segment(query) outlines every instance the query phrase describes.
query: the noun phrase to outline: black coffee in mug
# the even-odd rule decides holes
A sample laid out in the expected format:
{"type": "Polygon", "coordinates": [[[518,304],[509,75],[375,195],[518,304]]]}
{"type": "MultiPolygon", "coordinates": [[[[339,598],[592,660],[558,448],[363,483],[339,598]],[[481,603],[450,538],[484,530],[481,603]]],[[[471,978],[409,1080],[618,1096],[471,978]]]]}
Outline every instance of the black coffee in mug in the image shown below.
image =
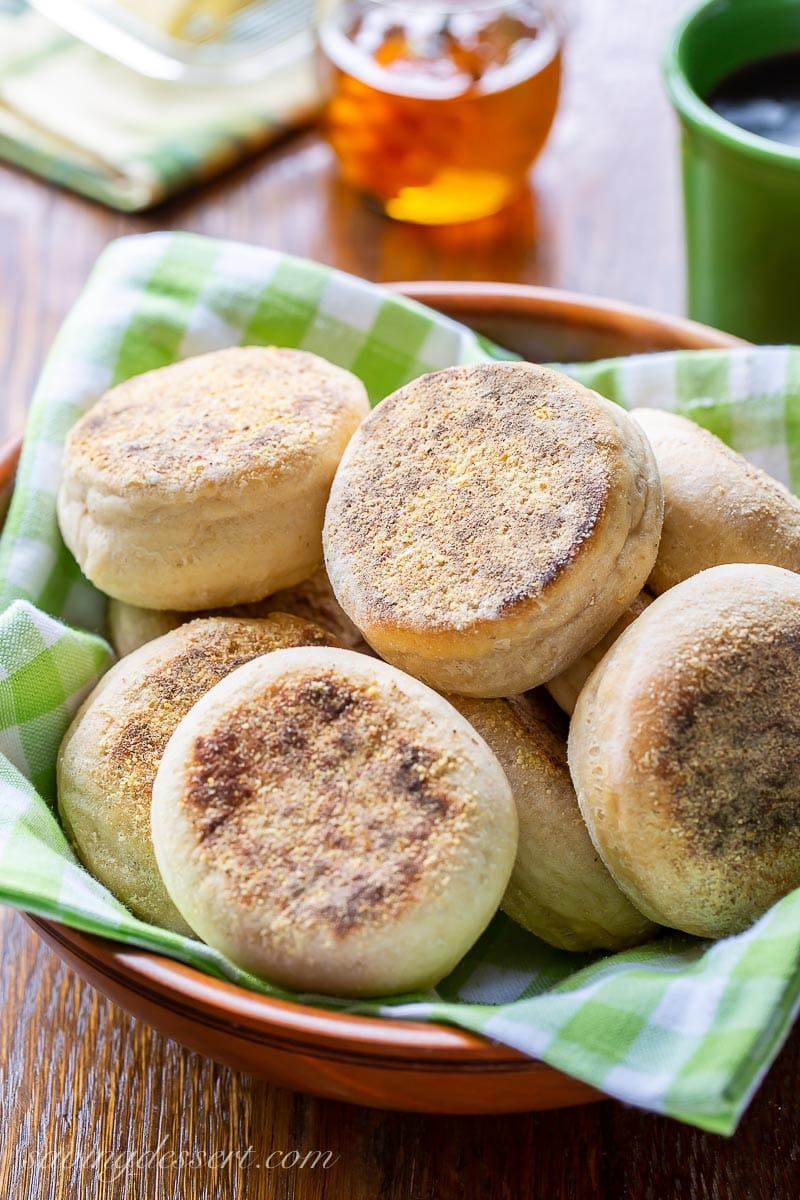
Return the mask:
{"type": "Polygon", "coordinates": [[[709,106],[723,118],[749,132],[774,141],[800,148],[800,48],[790,52],[759,59],[736,70],[722,79],[706,99],[709,106]]]}

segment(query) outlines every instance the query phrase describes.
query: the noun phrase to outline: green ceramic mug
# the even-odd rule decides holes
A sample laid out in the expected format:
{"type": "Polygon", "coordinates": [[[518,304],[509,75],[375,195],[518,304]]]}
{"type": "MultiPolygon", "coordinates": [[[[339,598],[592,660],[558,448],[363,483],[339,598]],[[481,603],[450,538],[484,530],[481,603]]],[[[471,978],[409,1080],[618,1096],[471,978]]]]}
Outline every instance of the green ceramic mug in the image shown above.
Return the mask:
{"type": "Polygon", "coordinates": [[[708,0],[684,19],[675,31],[667,51],[665,71],[669,93],[681,119],[688,275],[689,313],[694,318],[757,342],[800,342],[800,150],[754,135],[719,117],[704,101],[716,84],[737,68],[763,57],[800,49],[800,0],[708,0]]]}

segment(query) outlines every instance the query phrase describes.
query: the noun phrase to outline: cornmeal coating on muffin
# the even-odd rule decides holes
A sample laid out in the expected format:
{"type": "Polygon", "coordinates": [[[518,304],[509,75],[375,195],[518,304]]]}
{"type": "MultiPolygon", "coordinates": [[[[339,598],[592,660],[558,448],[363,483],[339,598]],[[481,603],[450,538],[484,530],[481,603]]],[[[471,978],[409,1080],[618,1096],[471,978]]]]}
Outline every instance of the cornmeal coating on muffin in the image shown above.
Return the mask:
{"type": "Polygon", "coordinates": [[[637,595],[655,560],[662,514],[661,489],[647,440],[624,411],[558,372],[525,363],[495,363],[452,368],[418,379],[382,401],[362,425],[344,454],[332,488],[323,531],[327,571],[340,604],[380,656],[440,689],[463,695],[502,696],[525,690],[552,677],[601,638],[637,595]]]}
{"type": "Polygon", "coordinates": [[[714,567],[676,586],[660,597],[622,635],[595,670],[579,697],[570,728],[569,762],[582,813],[598,851],[622,890],[651,920],[702,936],[722,937],[746,928],[777,900],[800,884],[800,575],[769,565],[738,564],[714,567]]]}
{"type": "Polygon", "coordinates": [[[322,567],[313,575],[299,584],[247,605],[236,605],[229,608],[212,610],[201,613],[146,609],[109,599],[107,621],[110,640],[118,655],[123,656],[152,640],[199,616],[235,616],[247,618],[260,618],[275,613],[287,613],[309,621],[328,631],[338,645],[364,653],[372,653],[359,631],[340,607],[334,595],[325,571],[322,567]]]}
{"type": "Polygon", "coordinates": [[[281,651],[240,668],[205,696],[180,724],[166,749],[153,791],[152,823],[156,856],[171,897],[186,919],[208,943],[251,972],[293,988],[334,994],[373,995],[428,988],[449,972],[486,927],[505,890],[516,853],[517,818],[508,782],[495,757],[471,726],[439,695],[386,664],[349,651],[316,648],[281,651]]]}
{"type": "Polygon", "coordinates": [[[509,699],[449,698],[494,751],[511,785],[519,820],[519,843],[515,864],[501,907],[515,921],[550,944],[568,950],[619,949],[640,943],[655,932],[654,925],[637,911],[619,889],[594,848],[579,809],[567,762],[567,721],[542,689],[509,699]]]}
{"type": "Polygon", "coordinates": [[[152,787],[163,751],[176,726],[198,699],[231,671],[254,658],[288,646],[327,644],[332,640],[323,630],[297,618],[281,614],[262,620],[214,618],[196,620],[147,644],[111,668],[81,707],[62,742],[58,762],[58,802],[62,823],[80,859],[135,915],[154,924],[183,933],[192,931],[167,895],[154,858],[150,830],[152,787]]]}
{"type": "Polygon", "coordinates": [[[216,351],[133,377],[104,395],[71,430],[66,441],[58,514],[63,537],[87,577],[109,596],[149,609],[195,610],[255,601],[309,577],[322,562],[321,535],[325,506],[334,472],[349,438],[369,410],[366,392],[358,378],[313,354],[291,349],[249,346],[216,351]]]}
{"type": "Polygon", "coordinates": [[[699,572],[717,565],[736,563],[766,563],[800,572],[800,502],[783,484],[755,466],[708,431],[677,414],[644,408],[633,410],[631,416],[642,426],[653,448],[664,490],[665,510],[661,541],[648,586],[656,595],[699,572]]]}

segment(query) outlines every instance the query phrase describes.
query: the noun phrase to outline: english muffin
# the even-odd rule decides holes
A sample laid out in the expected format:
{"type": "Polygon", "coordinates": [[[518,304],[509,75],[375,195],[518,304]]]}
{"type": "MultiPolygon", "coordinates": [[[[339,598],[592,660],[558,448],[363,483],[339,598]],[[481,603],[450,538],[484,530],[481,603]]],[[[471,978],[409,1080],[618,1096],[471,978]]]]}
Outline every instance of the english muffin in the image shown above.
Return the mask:
{"type": "Polygon", "coordinates": [[[153,782],[164,749],[175,728],[199,697],[231,671],[256,657],[289,646],[326,644],[330,639],[319,627],[287,615],[274,615],[262,621],[214,618],[196,620],[147,644],[112,667],[79,710],[62,743],[58,761],[58,803],[62,823],[82,863],[140,919],[189,935],[192,930],[170,900],[155,863],[150,834],[150,810],[153,782]]]}
{"type": "Polygon", "coordinates": [[[372,653],[357,629],[338,605],[324,569],[320,569],[301,583],[253,603],[199,613],[146,609],[109,599],[107,621],[110,640],[118,655],[123,656],[161,635],[201,615],[234,616],[249,618],[261,618],[276,612],[298,616],[327,630],[338,645],[367,653],[372,653]]]}
{"type": "Polygon", "coordinates": [[[297,350],[248,346],[217,351],[136,376],[105,394],[70,431],[66,441],[58,514],[62,536],[88,578],[105,593],[131,604],[151,609],[196,610],[253,601],[308,578],[322,562],[321,533],[325,506],[335,469],[349,438],[368,411],[367,391],[356,377],[314,355],[297,350]]]}
{"type": "Polygon", "coordinates": [[[517,818],[507,779],[492,752],[462,716],[440,696],[387,664],[346,650],[283,650],[242,667],[209,692],[181,722],[168,744],[153,789],[152,825],[155,854],[168,890],[188,923],[211,945],[251,972],[295,989],[332,994],[375,995],[429,988],[449,972],[486,927],[506,888],[516,852],[517,818]]]}
{"type": "Polygon", "coordinates": [[[563,711],[569,715],[573,713],[578,696],[594,668],[602,659],[617,639],[652,602],[653,597],[644,589],[612,628],[598,644],[590,649],[559,675],[552,679],[546,684],[547,690],[563,711]]]}
{"type": "Polygon", "coordinates": [[[338,603],[324,567],[320,568],[313,576],[292,588],[278,592],[253,605],[254,615],[266,615],[272,612],[286,612],[313,622],[327,630],[341,647],[371,654],[371,650],[356,627],[338,603]]]}
{"type": "Polygon", "coordinates": [[[420,378],[386,398],[360,427],[343,457],[331,491],[324,531],[326,564],[333,588],[344,610],[382,657],[444,692],[487,697],[515,694],[552,678],[603,637],[637,595],[655,560],[662,514],[662,497],[655,464],[645,436],[624,411],[558,372],[525,363],[494,363],[452,368],[420,378]]]}
{"type": "Polygon", "coordinates": [[[614,878],[633,904],[654,921],[702,936],[717,937],[741,931],[800,882],[800,576],[775,566],[740,564],[715,567],[675,586],[658,599],[623,633],[592,674],[577,703],[569,735],[569,762],[582,813],[597,849],[614,878]]]}
{"type": "Polygon", "coordinates": [[[567,720],[543,691],[539,690],[507,699],[448,698],[480,734],[497,757],[511,785],[519,821],[519,842],[515,864],[501,907],[515,921],[551,945],[572,951],[613,950],[637,944],[656,931],[654,926],[635,909],[619,889],[594,848],[581,815],[567,765],[567,720]]]}
{"type": "Polygon", "coordinates": [[[736,563],[765,563],[800,572],[800,502],[787,488],[695,423],[673,413],[641,408],[631,414],[643,428],[653,448],[664,490],[665,512],[660,546],[648,585],[653,592],[660,593],[703,570],[718,565],[736,563]]]}
{"type": "Polygon", "coordinates": [[[139,648],[203,614],[193,613],[182,613],[173,611],[144,608],[109,598],[106,617],[108,637],[117,655],[123,657],[132,653],[139,648]]]}

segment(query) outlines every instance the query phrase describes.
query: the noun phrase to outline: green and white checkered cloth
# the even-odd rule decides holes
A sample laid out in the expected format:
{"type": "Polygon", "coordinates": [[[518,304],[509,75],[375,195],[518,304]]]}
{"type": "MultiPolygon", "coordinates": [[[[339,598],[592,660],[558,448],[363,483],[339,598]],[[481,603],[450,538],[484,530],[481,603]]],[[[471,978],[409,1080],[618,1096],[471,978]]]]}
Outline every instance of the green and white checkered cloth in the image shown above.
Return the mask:
{"type": "MultiPolygon", "coordinates": [[[[0,900],[72,926],[161,952],[268,994],[287,994],[243,974],[212,949],[137,921],[77,863],[54,814],[54,761],[70,715],[111,659],[102,637],[104,600],[83,578],[57,533],[55,502],[62,442],[67,429],[109,385],[187,355],[240,343],[275,343],[312,349],[361,375],[374,400],[425,370],[486,359],[488,346],[460,325],[357,279],[270,251],[182,234],[157,234],[120,240],[107,249],[54,346],[35,396],[14,498],[0,550],[0,900]]],[[[429,995],[353,1003],[316,998],[318,1003],[368,1014],[448,1022],[511,1045],[626,1101],[723,1133],[731,1132],[790,1028],[800,1000],[800,890],[787,897],[744,934],[714,944],[676,934],[617,956],[575,955],[553,950],[499,915],[454,973],[429,995]]],[[[787,482],[800,486],[800,351],[786,347],[642,356],[570,369],[619,402],[676,408],[714,430],[787,482]]]]}
{"type": "Polygon", "coordinates": [[[0,0],[0,157],[58,184],[123,211],[141,211],[198,181],[217,174],[249,156],[314,114],[321,101],[311,53],[271,72],[264,81],[234,86],[200,87],[155,80],[140,75],[67,34],[18,0],[0,0]]]}

